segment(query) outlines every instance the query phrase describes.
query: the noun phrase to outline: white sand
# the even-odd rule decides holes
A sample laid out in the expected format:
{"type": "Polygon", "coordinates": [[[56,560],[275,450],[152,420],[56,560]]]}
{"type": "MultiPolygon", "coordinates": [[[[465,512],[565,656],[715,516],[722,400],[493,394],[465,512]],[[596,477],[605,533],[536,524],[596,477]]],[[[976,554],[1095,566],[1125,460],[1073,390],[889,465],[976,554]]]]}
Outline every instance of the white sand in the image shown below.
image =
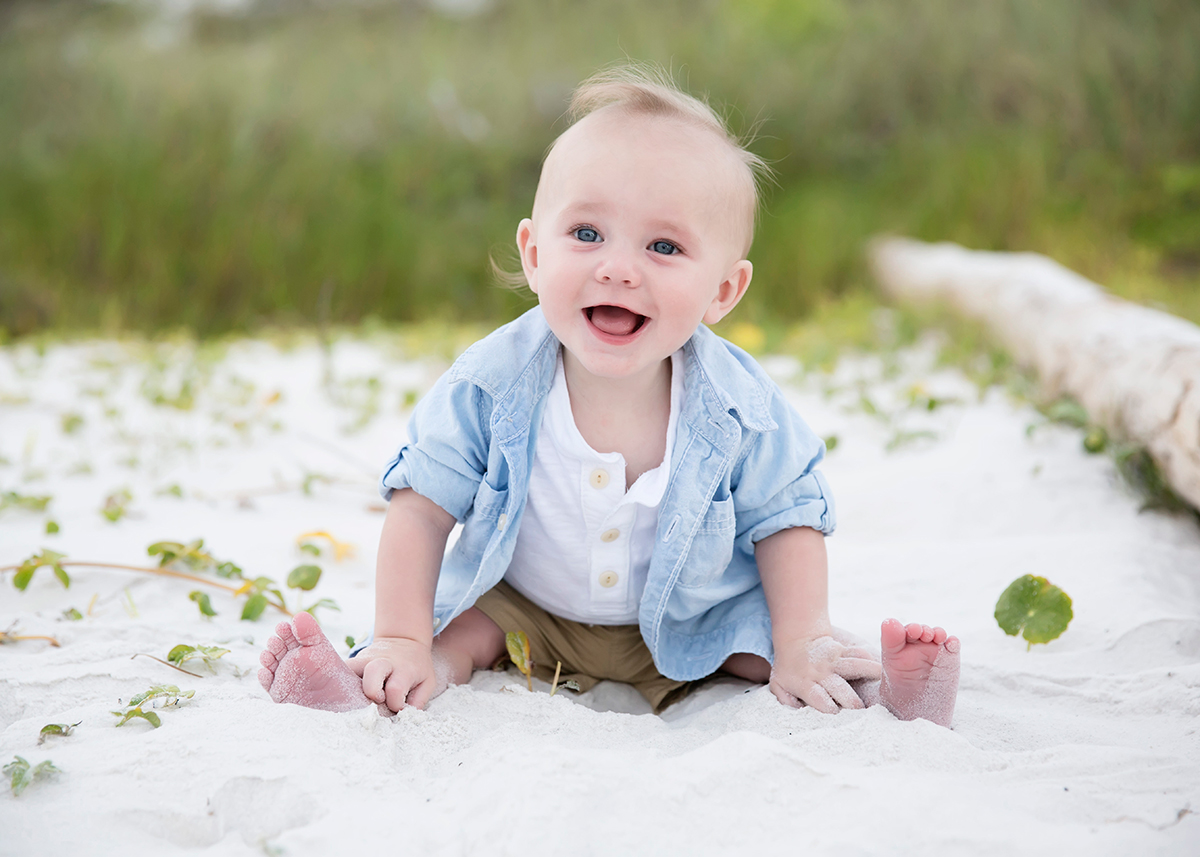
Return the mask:
{"type": "MultiPolygon", "coordinates": [[[[1106,458],[1082,453],[1079,433],[1052,426],[1025,432],[1040,417],[994,390],[980,402],[961,375],[930,371],[927,351],[894,360],[861,359],[789,385],[796,405],[819,433],[840,437],[825,469],[836,493],[841,526],[830,542],[832,614],[836,623],[873,638],[883,617],[940,624],[962,638],[964,669],[954,730],[896,720],[880,708],[831,716],[783,707],[765,690],[726,678],[657,719],[628,688],[605,683],[582,699],[528,692],[516,674],[483,674],[419,710],[384,719],[373,710],[341,715],[272,704],[256,681],[257,655],[279,614],[243,623],[233,598],[212,589],[217,619],[204,621],[186,595],[195,585],[123,571],[76,568],[68,591],[42,568],[24,594],[0,581],[0,629],[57,636],[62,648],[31,640],[0,647],[0,761],[52,759],[63,774],[34,784],[19,799],[0,791],[0,854],[158,853],[634,854],[1197,854],[1200,849],[1200,530],[1192,520],[1140,512],[1106,458]],[[1063,638],[1032,650],[998,630],[991,613],[1004,586],[1024,572],[1045,576],[1072,595],[1077,616],[1063,638]],[[152,683],[177,683],[196,697],[161,714],[161,729],[137,720],[117,730],[111,710],[152,683]],[[191,679],[134,653],[158,655],[183,642],[229,647],[215,674],[191,679]],[[962,401],[930,412],[904,404],[913,383],[962,401]],[[36,745],[43,724],[78,722],[75,734],[36,745]],[[886,451],[897,430],[936,433],[886,451]],[[93,610],[80,622],[60,618],[68,606],[84,612],[95,595],[93,610]],[[857,406],[864,391],[882,417],[857,406]]],[[[54,495],[46,514],[10,509],[0,513],[0,564],[14,563],[45,546],[81,559],[144,564],[149,542],[203,537],[215,555],[279,580],[304,559],[293,542],[305,530],[325,529],[359,548],[350,561],[320,560],[326,576],[307,598],[334,597],[343,609],[322,616],[332,640],[365,634],[372,620],[373,552],[381,520],[372,477],[404,433],[404,392],[426,390],[445,363],[408,361],[387,343],[344,342],[335,349],[336,402],[322,390],[320,350],[242,342],[217,359],[195,362],[191,350],[112,344],[0,351],[0,491],[54,495]],[[196,371],[194,410],[150,406],[143,391],[176,391],[189,366],[196,371]],[[108,494],[123,486],[134,495],[127,517],[112,525],[97,512],[108,494]],[[298,487],[312,472],[338,478],[304,493],[298,487]],[[85,418],[75,434],[62,432],[63,413],[85,418]],[[373,418],[367,377],[380,380],[373,418]],[[43,534],[48,516],[63,525],[56,537],[43,534]],[[154,492],[181,485],[184,499],[154,492]]],[[[793,382],[794,363],[778,358],[766,363],[782,382],[793,382]]]]}

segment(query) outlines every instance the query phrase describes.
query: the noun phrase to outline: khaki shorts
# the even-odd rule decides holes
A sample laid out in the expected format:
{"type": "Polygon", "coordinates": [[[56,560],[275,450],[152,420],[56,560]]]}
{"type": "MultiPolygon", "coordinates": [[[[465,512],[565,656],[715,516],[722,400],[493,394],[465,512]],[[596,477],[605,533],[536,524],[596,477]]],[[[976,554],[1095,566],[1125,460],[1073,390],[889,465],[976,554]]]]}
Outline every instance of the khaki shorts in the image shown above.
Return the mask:
{"type": "Polygon", "coordinates": [[[556,661],[563,662],[559,682],[574,681],[581,692],[589,690],[601,679],[630,683],[651,705],[656,714],[685,696],[700,683],[672,680],[659,673],[637,625],[590,625],[555,616],[533,603],[502,580],[497,586],[480,597],[475,605],[505,632],[523,631],[529,638],[534,677],[550,683],[553,679],[556,661]]]}

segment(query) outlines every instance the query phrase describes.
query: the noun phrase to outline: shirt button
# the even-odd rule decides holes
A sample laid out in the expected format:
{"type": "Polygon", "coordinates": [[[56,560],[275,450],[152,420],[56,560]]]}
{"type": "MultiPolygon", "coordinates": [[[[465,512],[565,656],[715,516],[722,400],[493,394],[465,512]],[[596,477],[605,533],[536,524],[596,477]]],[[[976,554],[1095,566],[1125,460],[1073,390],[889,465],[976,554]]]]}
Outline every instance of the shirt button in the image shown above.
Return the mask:
{"type": "Polygon", "coordinates": [[[598,580],[601,586],[608,588],[615,586],[619,579],[617,573],[611,570],[603,572],[599,577],[598,580]]]}
{"type": "Polygon", "coordinates": [[[605,469],[597,468],[590,473],[589,477],[589,481],[592,486],[597,489],[604,489],[609,483],[609,475],[605,469]]]}
{"type": "Polygon", "coordinates": [[[612,528],[603,532],[600,537],[603,542],[610,543],[614,541],[620,537],[620,531],[616,528],[612,528]]]}
{"type": "Polygon", "coordinates": [[[497,521],[497,530],[504,530],[507,520],[507,515],[503,512],[499,517],[497,521]]]}

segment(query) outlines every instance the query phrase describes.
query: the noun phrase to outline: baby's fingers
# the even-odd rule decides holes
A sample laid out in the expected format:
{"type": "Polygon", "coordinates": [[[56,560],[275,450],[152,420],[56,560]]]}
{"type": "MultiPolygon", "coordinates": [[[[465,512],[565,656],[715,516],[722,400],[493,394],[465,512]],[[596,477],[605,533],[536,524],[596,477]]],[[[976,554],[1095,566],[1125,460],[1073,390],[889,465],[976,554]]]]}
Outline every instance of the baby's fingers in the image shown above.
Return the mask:
{"type": "Polygon", "coordinates": [[[385,703],[386,699],[384,687],[394,670],[392,664],[385,658],[377,658],[369,660],[364,659],[361,667],[356,667],[355,661],[360,659],[353,659],[349,662],[356,673],[363,678],[363,692],[368,698],[377,703],[385,703]]]}
{"type": "Polygon", "coordinates": [[[835,673],[845,679],[880,679],[882,675],[882,668],[880,662],[872,658],[842,657],[837,662],[835,666],[835,673]]]}
{"type": "Polygon", "coordinates": [[[807,691],[800,693],[801,700],[810,707],[827,714],[836,714],[840,708],[827,690],[821,685],[813,683],[808,687],[807,691]]]}
{"type": "Polygon", "coordinates": [[[838,711],[838,706],[826,690],[816,683],[810,682],[804,682],[794,693],[784,686],[776,679],[772,678],[769,685],[772,692],[780,702],[794,708],[800,708],[802,703],[824,713],[833,714],[838,711]]]}
{"type": "Polygon", "coordinates": [[[828,676],[819,686],[843,709],[861,709],[865,707],[863,701],[844,679],[837,674],[828,676]]]}

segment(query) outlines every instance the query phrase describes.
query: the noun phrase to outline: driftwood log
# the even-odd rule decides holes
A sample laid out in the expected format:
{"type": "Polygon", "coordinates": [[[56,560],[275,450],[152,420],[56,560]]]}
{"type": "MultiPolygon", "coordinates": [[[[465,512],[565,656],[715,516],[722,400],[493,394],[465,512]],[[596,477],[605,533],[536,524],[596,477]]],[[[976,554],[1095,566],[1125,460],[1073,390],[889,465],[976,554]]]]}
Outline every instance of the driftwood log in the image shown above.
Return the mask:
{"type": "Polygon", "coordinates": [[[1091,419],[1111,432],[1146,447],[1175,492],[1200,509],[1200,327],[1172,315],[1115,298],[1090,281],[1041,255],[971,251],[952,244],[929,244],[901,238],[883,238],[871,244],[870,264],[885,293],[900,301],[941,300],[968,317],[983,322],[1021,365],[1036,371],[1049,396],[1070,395],[1086,408],[1091,419]]]}

